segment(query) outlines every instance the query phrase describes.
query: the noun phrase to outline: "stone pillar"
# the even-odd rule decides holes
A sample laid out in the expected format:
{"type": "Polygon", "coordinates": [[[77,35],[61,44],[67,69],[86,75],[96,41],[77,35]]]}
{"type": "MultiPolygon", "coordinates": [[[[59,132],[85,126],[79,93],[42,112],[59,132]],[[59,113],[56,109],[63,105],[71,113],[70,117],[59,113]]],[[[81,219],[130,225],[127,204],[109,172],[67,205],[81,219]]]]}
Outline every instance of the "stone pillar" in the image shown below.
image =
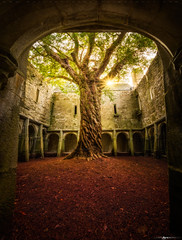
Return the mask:
{"type": "Polygon", "coordinates": [[[114,156],[117,156],[117,138],[116,131],[114,128],[113,133],[113,146],[114,156]]]}
{"type": "Polygon", "coordinates": [[[60,130],[59,136],[58,149],[57,156],[60,157],[62,152],[62,144],[63,136],[63,132],[64,131],[60,130]]]}
{"type": "Polygon", "coordinates": [[[166,104],[167,126],[167,155],[169,167],[169,189],[170,211],[170,228],[171,232],[177,236],[182,236],[182,174],[182,146],[181,148],[182,140],[182,74],[181,70],[182,64],[182,45],[181,47],[172,61],[171,57],[160,47],[159,48],[161,57],[162,57],[164,68],[164,77],[165,99],[166,104]]]}
{"type": "Polygon", "coordinates": [[[154,156],[156,159],[159,155],[158,148],[158,130],[156,122],[154,125],[154,156]]]}
{"type": "Polygon", "coordinates": [[[131,129],[130,128],[129,134],[130,142],[130,146],[131,156],[134,156],[134,151],[133,138],[133,134],[131,129]]]}
{"type": "Polygon", "coordinates": [[[41,157],[44,158],[44,145],[43,132],[43,125],[41,124],[39,128],[40,136],[40,149],[41,157]]]}
{"type": "Polygon", "coordinates": [[[149,141],[148,134],[148,130],[149,129],[145,128],[145,137],[144,142],[145,140],[144,145],[144,154],[145,156],[149,156],[149,141]]]}
{"type": "Polygon", "coordinates": [[[26,119],[25,122],[25,161],[28,162],[29,160],[29,119],[26,119]]]}
{"type": "Polygon", "coordinates": [[[19,107],[21,86],[24,79],[20,76],[13,76],[17,66],[16,62],[13,58],[9,53],[0,50],[0,239],[11,239],[10,234],[11,232],[14,203],[16,180],[16,170],[18,154],[19,122],[19,107]]]}

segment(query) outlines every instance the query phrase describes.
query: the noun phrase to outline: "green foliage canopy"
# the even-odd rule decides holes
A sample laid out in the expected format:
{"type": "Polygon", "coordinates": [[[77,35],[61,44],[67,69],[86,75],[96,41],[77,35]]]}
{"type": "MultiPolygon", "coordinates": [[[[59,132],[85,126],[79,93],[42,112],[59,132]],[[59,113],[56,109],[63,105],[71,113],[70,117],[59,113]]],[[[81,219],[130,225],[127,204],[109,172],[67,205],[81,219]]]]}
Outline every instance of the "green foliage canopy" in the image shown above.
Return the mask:
{"type": "MultiPolygon", "coordinates": [[[[91,72],[97,71],[100,65],[105,59],[109,51],[110,46],[112,46],[117,39],[120,33],[118,32],[99,32],[95,33],[81,32],[67,33],[54,33],[36,42],[32,47],[29,54],[29,61],[43,76],[45,80],[55,86],[58,86],[63,92],[72,91],[73,89],[78,92],[79,91],[78,87],[74,82],[68,71],[59,64],[46,50],[47,47],[62,59],[68,62],[70,66],[77,75],[81,74],[81,64],[87,61],[87,65],[88,73],[91,72]]],[[[139,71],[149,66],[157,51],[157,48],[154,42],[150,39],[137,33],[127,32],[124,36],[119,44],[114,49],[100,77],[101,80],[106,80],[109,78],[114,78],[114,81],[123,81],[129,71],[139,71]]]]}

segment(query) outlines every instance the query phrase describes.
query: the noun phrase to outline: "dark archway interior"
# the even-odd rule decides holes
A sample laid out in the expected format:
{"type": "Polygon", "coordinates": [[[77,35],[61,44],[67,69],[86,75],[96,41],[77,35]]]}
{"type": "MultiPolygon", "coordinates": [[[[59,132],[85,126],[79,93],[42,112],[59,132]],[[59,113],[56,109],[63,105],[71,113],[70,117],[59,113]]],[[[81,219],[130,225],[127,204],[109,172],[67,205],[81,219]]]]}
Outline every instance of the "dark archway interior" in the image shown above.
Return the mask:
{"type": "Polygon", "coordinates": [[[112,140],[110,134],[105,133],[103,134],[102,135],[102,142],[103,152],[106,153],[111,153],[112,151],[112,140]]]}
{"type": "Polygon", "coordinates": [[[31,125],[29,125],[29,147],[30,157],[34,156],[33,155],[35,144],[35,130],[33,126],[31,125]]]}
{"type": "Polygon", "coordinates": [[[153,127],[149,129],[149,148],[150,154],[153,154],[154,150],[154,128],[153,127]]]}
{"type": "Polygon", "coordinates": [[[126,134],[122,133],[119,133],[117,137],[117,152],[120,153],[128,153],[129,151],[128,140],[126,134]]]}
{"type": "Polygon", "coordinates": [[[144,146],[142,137],[140,133],[134,133],[133,136],[134,153],[136,154],[140,154],[138,153],[142,154],[144,151],[144,146]]]}
{"type": "Polygon", "coordinates": [[[58,148],[58,144],[59,138],[57,134],[51,134],[48,139],[48,152],[55,153],[57,153],[58,148]]]}
{"type": "Polygon", "coordinates": [[[161,125],[160,130],[159,143],[160,151],[162,155],[166,155],[166,124],[165,123],[161,125]]]}
{"type": "Polygon", "coordinates": [[[65,152],[71,152],[76,148],[77,144],[77,136],[74,134],[67,134],[65,138],[65,152]]]}

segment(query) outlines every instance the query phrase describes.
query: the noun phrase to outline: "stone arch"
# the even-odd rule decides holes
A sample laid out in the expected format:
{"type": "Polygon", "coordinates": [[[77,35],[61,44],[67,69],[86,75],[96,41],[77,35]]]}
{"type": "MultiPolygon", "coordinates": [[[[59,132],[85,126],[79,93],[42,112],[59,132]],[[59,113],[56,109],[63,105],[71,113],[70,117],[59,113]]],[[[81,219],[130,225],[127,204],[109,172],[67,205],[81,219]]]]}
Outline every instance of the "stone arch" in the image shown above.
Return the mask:
{"type": "Polygon", "coordinates": [[[103,133],[102,136],[102,141],[103,153],[107,154],[111,154],[113,147],[111,134],[109,133],[103,133]]]}
{"type": "MultiPolygon", "coordinates": [[[[22,73],[26,74],[26,66],[24,65],[30,45],[38,39],[56,30],[64,31],[83,30],[112,30],[119,31],[124,28],[130,31],[137,31],[145,34],[158,41],[167,77],[166,94],[168,125],[170,135],[169,144],[169,159],[170,165],[174,168],[170,168],[170,182],[174,184],[170,186],[171,212],[170,216],[172,221],[171,230],[177,233],[181,233],[182,210],[180,205],[179,184],[178,182],[181,177],[181,159],[182,153],[180,144],[176,144],[175,140],[181,142],[182,136],[178,134],[182,131],[182,124],[176,119],[181,119],[182,114],[179,110],[181,107],[181,84],[179,72],[181,65],[182,34],[181,27],[182,20],[181,9],[181,1],[176,1],[172,3],[169,1],[137,1],[133,0],[129,1],[98,1],[94,0],[82,1],[65,1],[53,1],[45,0],[43,5],[41,1],[25,1],[12,1],[10,5],[7,1],[2,2],[2,10],[0,16],[0,50],[2,53],[1,57],[3,82],[7,82],[7,79],[13,76],[18,65],[22,73]],[[175,128],[172,124],[175,123],[175,128]],[[175,170],[180,168],[180,171],[175,170]]],[[[16,136],[16,132],[6,128],[12,124],[17,128],[17,114],[14,118],[6,116],[7,111],[1,108],[3,119],[1,127],[8,130],[1,136],[0,143],[2,151],[1,156],[2,161],[7,170],[5,171],[10,171],[12,167],[10,157],[14,155],[16,160],[16,149],[12,147],[16,136]],[[8,148],[11,153],[4,154],[3,150],[8,148]]],[[[9,109],[15,109],[17,105],[17,91],[11,91],[13,101],[10,105],[9,109]]],[[[8,222],[3,229],[9,229],[9,218],[8,222]]],[[[7,95],[3,103],[9,100],[7,95]]],[[[16,85],[13,85],[14,90],[16,85]]],[[[16,162],[12,164],[15,166],[16,162]]]]}
{"type": "Polygon", "coordinates": [[[166,137],[166,123],[161,123],[159,127],[159,152],[161,156],[166,156],[167,151],[166,140],[167,140],[166,137]]]}
{"type": "Polygon", "coordinates": [[[34,157],[35,146],[36,142],[37,130],[34,124],[29,124],[28,130],[29,132],[29,154],[30,158],[34,157]]]}
{"type": "Polygon", "coordinates": [[[48,144],[47,143],[48,139],[47,138],[47,129],[45,128],[44,127],[42,131],[43,139],[44,151],[47,151],[48,144]]]}
{"type": "Polygon", "coordinates": [[[133,140],[134,154],[137,155],[142,155],[144,151],[144,146],[143,137],[141,133],[139,132],[134,132],[133,135],[133,140]]]}
{"type": "Polygon", "coordinates": [[[71,152],[76,148],[77,144],[77,135],[74,133],[67,133],[65,136],[64,142],[65,152],[69,153],[71,152]]]}
{"type": "MultiPolygon", "coordinates": [[[[79,30],[86,31],[91,29],[94,30],[119,30],[126,29],[129,31],[137,31],[153,38],[161,44],[171,53],[173,49],[171,45],[172,38],[176,35],[170,34],[172,35],[166,34],[170,31],[175,31],[175,29],[170,28],[171,24],[170,19],[166,18],[165,21],[160,15],[161,7],[160,3],[147,1],[146,3],[141,4],[145,6],[137,6],[134,2],[134,0],[126,3],[122,1],[117,1],[110,3],[98,3],[98,1],[83,1],[79,3],[75,2],[61,1],[59,4],[58,0],[55,5],[51,1],[45,0],[43,5],[40,3],[29,2],[26,6],[20,5],[13,7],[13,11],[11,8],[5,10],[7,16],[13,16],[13,12],[19,9],[18,13],[21,14],[21,7],[23,8],[22,11],[27,13],[18,18],[20,19],[16,21],[16,23],[9,26],[9,32],[15,32],[12,30],[17,29],[16,36],[8,41],[1,40],[6,46],[9,45],[13,54],[17,58],[34,42],[45,35],[55,31],[68,31],[79,30]],[[157,13],[158,24],[157,25],[152,16],[157,13]],[[22,50],[19,49],[21,45],[22,50]],[[15,25],[19,26],[19,29],[15,25]],[[150,28],[146,27],[150,25],[150,28]]],[[[176,18],[180,16],[181,12],[175,7],[176,18]]],[[[167,14],[168,9],[163,9],[167,14]]],[[[176,20],[176,24],[180,24],[176,20]]],[[[180,42],[176,36],[176,40],[180,42]]]]}
{"type": "Polygon", "coordinates": [[[129,150],[128,137],[126,133],[121,133],[121,132],[117,134],[117,153],[120,154],[128,154],[129,152],[129,150]]]}
{"type": "Polygon", "coordinates": [[[59,136],[57,133],[51,133],[50,135],[49,133],[47,140],[48,138],[48,143],[47,152],[52,154],[57,155],[58,148],[59,136]]]}

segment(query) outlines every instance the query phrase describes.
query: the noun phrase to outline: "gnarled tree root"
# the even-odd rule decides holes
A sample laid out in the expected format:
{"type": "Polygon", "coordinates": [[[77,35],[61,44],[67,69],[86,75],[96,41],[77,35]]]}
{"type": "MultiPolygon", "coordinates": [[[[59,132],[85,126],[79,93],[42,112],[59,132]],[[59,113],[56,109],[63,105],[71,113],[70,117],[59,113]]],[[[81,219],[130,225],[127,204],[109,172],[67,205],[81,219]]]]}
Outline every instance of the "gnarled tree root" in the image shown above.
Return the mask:
{"type": "Polygon", "coordinates": [[[85,153],[84,155],[82,152],[82,154],[76,151],[73,151],[72,153],[66,156],[63,160],[76,158],[79,159],[79,158],[81,159],[85,159],[86,161],[99,160],[103,160],[103,158],[108,158],[107,156],[102,153],[99,153],[95,154],[97,153],[89,154],[89,155],[85,153]]]}

